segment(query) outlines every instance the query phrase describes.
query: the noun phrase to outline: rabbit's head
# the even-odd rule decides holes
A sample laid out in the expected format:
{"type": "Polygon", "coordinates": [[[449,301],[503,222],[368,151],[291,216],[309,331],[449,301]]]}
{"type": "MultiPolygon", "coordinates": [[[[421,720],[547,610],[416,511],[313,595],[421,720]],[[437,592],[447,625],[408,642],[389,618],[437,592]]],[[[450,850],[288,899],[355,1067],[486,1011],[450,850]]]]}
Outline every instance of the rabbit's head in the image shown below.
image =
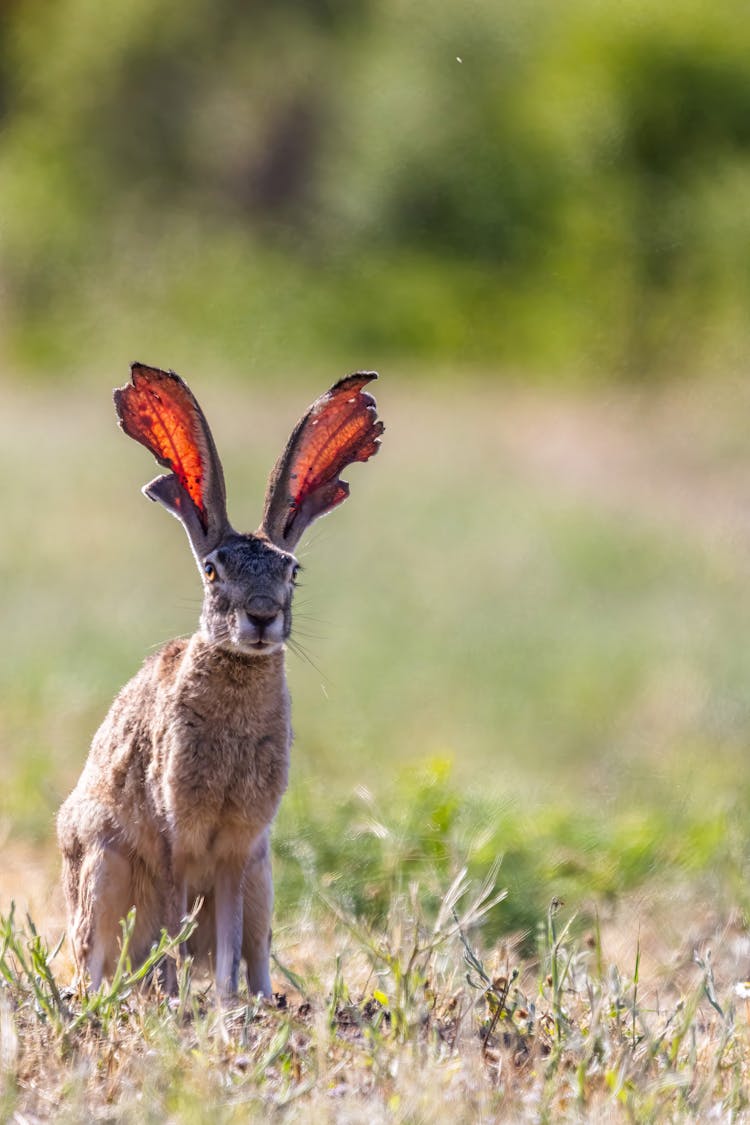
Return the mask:
{"type": "Polygon", "coordinates": [[[204,637],[214,644],[251,655],[266,655],[278,649],[290,635],[291,603],[298,564],[292,552],[308,524],[345,500],[350,490],[339,474],[353,461],[365,461],[377,451],[384,426],[376,419],[375,402],[362,388],[377,376],[368,372],[348,376],[315,401],[296,426],[269,479],[261,525],[254,534],[237,534],[228,522],[223,469],[205,416],[186,384],[176,373],[133,363],[130,384],[113,392],[120,425],[127,434],[144,445],[168,471],[142,489],[150,499],[160,502],[183,523],[205,587],[201,626],[204,637]]]}
{"type": "Polygon", "coordinates": [[[204,635],[214,643],[250,654],[267,654],[279,648],[289,636],[291,625],[291,604],[296,575],[299,567],[293,555],[276,547],[261,536],[229,534],[203,561],[204,597],[201,624],[204,635]]]}

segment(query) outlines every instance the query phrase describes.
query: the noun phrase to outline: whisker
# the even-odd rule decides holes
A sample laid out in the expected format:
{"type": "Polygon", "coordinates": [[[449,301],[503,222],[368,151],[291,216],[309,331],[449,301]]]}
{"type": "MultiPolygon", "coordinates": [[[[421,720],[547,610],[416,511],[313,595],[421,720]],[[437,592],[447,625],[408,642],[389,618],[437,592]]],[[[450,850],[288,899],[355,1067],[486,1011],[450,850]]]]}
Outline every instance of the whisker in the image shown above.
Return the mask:
{"type": "Polygon", "coordinates": [[[193,635],[192,631],[175,636],[169,636],[159,641],[154,642],[147,646],[147,651],[156,651],[171,641],[176,640],[187,640],[193,635]]]}
{"type": "Polygon", "coordinates": [[[293,638],[289,637],[286,642],[293,653],[304,660],[311,665],[320,676],[329,683],[331,682],[329,678],[315,663],[304,648],[296,641],[293,638]]]}

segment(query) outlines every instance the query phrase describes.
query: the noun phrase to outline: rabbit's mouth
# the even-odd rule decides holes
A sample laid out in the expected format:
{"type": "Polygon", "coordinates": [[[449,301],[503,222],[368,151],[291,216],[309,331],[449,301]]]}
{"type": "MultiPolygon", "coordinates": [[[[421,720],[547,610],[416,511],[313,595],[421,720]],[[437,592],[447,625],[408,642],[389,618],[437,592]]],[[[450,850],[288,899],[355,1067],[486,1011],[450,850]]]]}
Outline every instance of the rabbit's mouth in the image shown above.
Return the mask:
{"type": "Polygon", "coordinates": [[[214,644],[235,654],[255,658],[265,657],[282,650],[284,646],[284,640],[277,641],[268,639],[247,640],[237,636],[233,632],[229,632],[220,637],[214,637],[214,644]]]}
{"type": "Polygon", "coordinates": [[[281,649],[283,645],[283,641],[274,641],[261,639],[254,642],[239,642],[236,647],[243,653],[253,655],[268,655],[281,649]]]}
{"type": "Polygon", "coordinates": [[[285,638],[285,626],[283,611],[269,612],[262,615],[241,611],[236,616],[232,633],[233,644],[241,651],[251,655],[267,655],[280,649],[283,645],[285,638]]]}

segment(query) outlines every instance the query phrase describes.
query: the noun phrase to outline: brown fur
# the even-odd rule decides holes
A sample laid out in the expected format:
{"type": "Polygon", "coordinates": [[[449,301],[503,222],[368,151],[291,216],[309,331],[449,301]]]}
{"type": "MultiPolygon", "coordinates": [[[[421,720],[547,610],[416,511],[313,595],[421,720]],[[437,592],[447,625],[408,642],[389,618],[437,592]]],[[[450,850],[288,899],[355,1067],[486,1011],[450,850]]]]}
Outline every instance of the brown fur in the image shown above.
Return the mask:
{"type": "Polygon", "coordinates": [[[94,985],[111,972],[118,958],[119,921],[134,904],[138,913],[132,954],[142,960],[164,925],[174,933],[184,910],[199,894],[208,898],[195,951],[214,958],[214,944],[210,939],[215,874],[221,867],[239,872],[244,881],[245,918],[243,951],[252,991],[269,991],[261,956],[267,950],[272,899],[267,832],[287,784],[291,735],[289,705],[281,651],[261,659],[217,648],[197,635],[186,641],[172,641],[152,657],[118,695],[96,736],[79,782],[58,815],[58,837],[63,856],[63,878],[78,968],[89,967],[94,985]]]}

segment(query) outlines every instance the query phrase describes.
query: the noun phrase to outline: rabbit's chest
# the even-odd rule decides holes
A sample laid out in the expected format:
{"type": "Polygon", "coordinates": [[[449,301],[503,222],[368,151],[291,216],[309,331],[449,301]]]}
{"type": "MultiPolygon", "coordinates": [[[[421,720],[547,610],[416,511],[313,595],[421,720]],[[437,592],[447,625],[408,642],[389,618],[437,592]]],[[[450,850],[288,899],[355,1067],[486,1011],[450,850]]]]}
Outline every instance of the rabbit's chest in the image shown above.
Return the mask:
{"type": "Polygon", "coordinates": [[[169,754],[164,773],[163,797],[164,811],[174,845],[185,854],[197,856],[241,848],[250,843],[272,821],[287,785],[289,762],[289,730],[281,723],[252,737],[245,732],[224,728],[219,738],[196,732],[191,739],[181,739],[169,754]]]}
{"type": "Polygon", "coordinates": [[[151,764],[153,787],[158,793],[158,818],[174,850],[184,857],[197,859],[231,847],[236,854],[250,844],[271,823],[287,785],[291,736],[288,694],[283,675],[283,656],[261,662],[233,663],[219,653],[211,652],[165,696],[160,728],[154,741],[151,764]]]}

